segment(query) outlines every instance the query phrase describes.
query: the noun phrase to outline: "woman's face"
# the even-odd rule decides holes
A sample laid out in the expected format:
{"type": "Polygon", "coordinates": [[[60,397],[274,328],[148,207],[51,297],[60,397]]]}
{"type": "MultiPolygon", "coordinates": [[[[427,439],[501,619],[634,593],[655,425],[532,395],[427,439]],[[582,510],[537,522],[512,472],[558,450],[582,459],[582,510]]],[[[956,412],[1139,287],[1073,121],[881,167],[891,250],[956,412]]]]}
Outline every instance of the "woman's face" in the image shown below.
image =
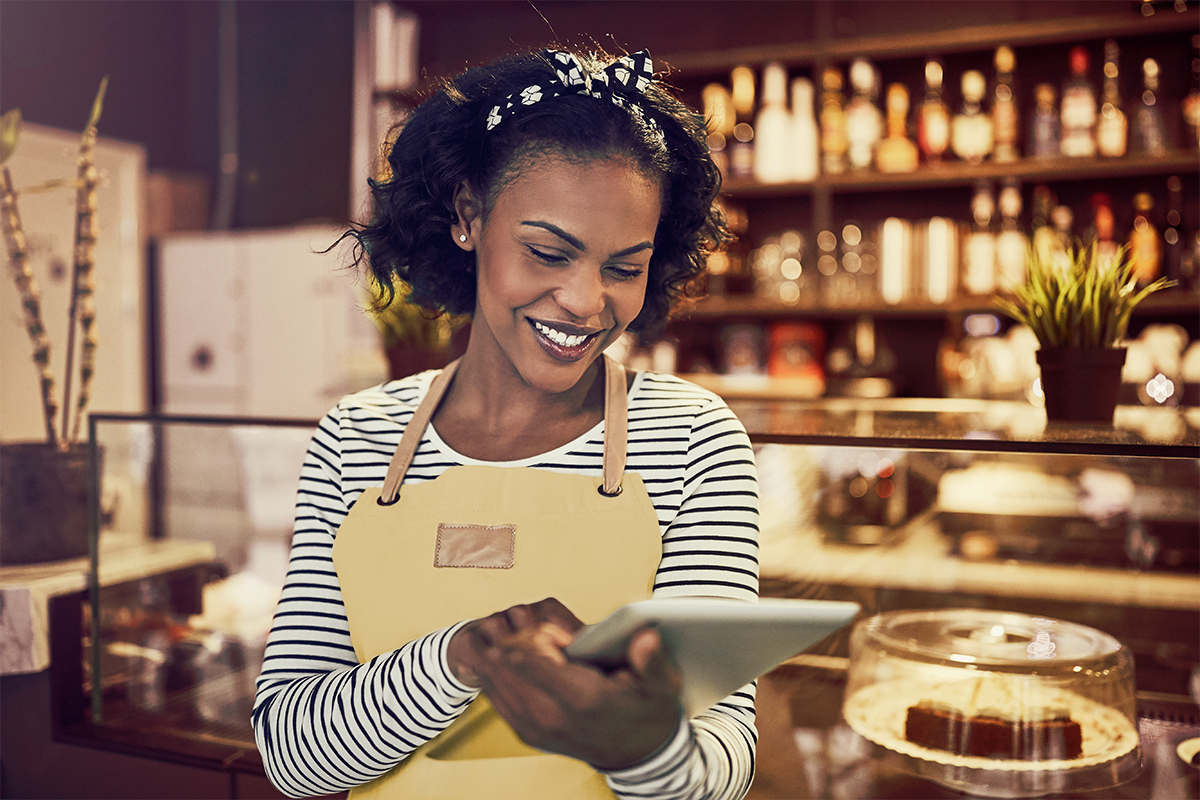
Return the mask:
{"type": "Polygon", "coordinates": [[[556,156],[547,156],[527,166],[499,191],[487,215],[459,214],[468,225],[468,246],[477,254],[477,299],[472,325],[472,347],[514,369],[526,383],[551,394],[566,391],[577,384],[604,349],[617,339],[643,308],[648,269],[661,209],[660,186],[620,158],[573,163],[556,156]]]}

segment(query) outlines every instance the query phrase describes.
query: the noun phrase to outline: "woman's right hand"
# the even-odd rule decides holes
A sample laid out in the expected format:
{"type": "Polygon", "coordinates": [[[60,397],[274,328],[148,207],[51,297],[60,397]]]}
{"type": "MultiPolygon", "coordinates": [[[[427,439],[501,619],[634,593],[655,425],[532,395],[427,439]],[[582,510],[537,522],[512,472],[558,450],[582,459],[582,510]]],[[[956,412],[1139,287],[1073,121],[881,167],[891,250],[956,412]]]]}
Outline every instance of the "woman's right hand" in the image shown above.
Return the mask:
{"type": "Polygon", "coordinates": [[[573,640],[575,632],[584,624],[556,598],[548,598],[534,604],[518,605],[469,623],[456,632],[447,649],[447,662],[456,679],[470,688],[480,688],[484,685],[481,676],[489,671],[495,660],[493,648],[500,646],[528,653],[528,657],[543,656],[558,664],[565,664],[567,660],[562,650],[573,640]]]}
{"type": "Polygon", "coordinates": [[[636,764],[660,748],[677,729],[681,714],[679,673],[662,645],[658,632],[648,628],[634,635],[627,650],[628,666],[609,672],[568,660],[563,651],[583,624],[561,603],[553,598],[526,606],[517,606],[472,622],[457,631],[448,648],[448,659],[455,676],[467,686],[480,688],[521,739],[533,747],[583,760],[598,768],[612,770],[636,764]]]}

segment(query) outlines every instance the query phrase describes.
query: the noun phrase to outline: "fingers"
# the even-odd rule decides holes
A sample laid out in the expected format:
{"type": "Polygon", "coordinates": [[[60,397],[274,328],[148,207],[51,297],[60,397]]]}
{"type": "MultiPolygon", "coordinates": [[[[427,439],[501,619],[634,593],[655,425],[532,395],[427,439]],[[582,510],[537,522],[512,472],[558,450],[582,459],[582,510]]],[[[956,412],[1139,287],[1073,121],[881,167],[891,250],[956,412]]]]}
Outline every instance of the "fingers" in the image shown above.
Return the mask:
{"type": "Polygon", "coordinates": [[[646,628],[632,636],[626,653],[630,669],[646,686],[649,690],[656,693],[677,694],[681,683],[678,670],[663,645],[659,632],[652,628],[646,628]]]}

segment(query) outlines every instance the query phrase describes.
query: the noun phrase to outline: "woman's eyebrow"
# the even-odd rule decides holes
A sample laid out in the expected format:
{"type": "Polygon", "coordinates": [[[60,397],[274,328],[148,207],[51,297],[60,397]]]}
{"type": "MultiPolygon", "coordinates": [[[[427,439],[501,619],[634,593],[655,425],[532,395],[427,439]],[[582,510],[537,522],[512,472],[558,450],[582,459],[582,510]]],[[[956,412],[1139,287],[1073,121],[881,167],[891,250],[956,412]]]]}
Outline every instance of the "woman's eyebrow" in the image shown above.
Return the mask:
{"type": "MultiPolygon", "coordinates": [[[[543,221],[528,220],[521,223],[523,225],[540,228],[554,234],[581,252],[586,252],[587,248],[578,238],[551,223],[543,221]]],[[[648,249],[653,250],[653,243],[649,241],[644,241],[640,243],[611,254],[612,259],[631,255],[648,249]]]]}

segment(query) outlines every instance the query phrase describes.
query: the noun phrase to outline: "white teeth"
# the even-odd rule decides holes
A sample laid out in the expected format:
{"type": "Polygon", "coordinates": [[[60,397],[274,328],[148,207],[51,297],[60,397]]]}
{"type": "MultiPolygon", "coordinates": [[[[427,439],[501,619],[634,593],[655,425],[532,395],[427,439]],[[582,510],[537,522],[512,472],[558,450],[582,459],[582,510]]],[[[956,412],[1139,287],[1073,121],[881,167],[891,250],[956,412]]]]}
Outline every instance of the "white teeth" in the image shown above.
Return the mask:
{"type": "Polygon", "coordinates": [[[565,333],[549,327],[539,322],[534,322],[535,328],[547,338],[564,347],[575,347],[587,340],[588,336],[580,335],[569,335],[565,333]]]}

